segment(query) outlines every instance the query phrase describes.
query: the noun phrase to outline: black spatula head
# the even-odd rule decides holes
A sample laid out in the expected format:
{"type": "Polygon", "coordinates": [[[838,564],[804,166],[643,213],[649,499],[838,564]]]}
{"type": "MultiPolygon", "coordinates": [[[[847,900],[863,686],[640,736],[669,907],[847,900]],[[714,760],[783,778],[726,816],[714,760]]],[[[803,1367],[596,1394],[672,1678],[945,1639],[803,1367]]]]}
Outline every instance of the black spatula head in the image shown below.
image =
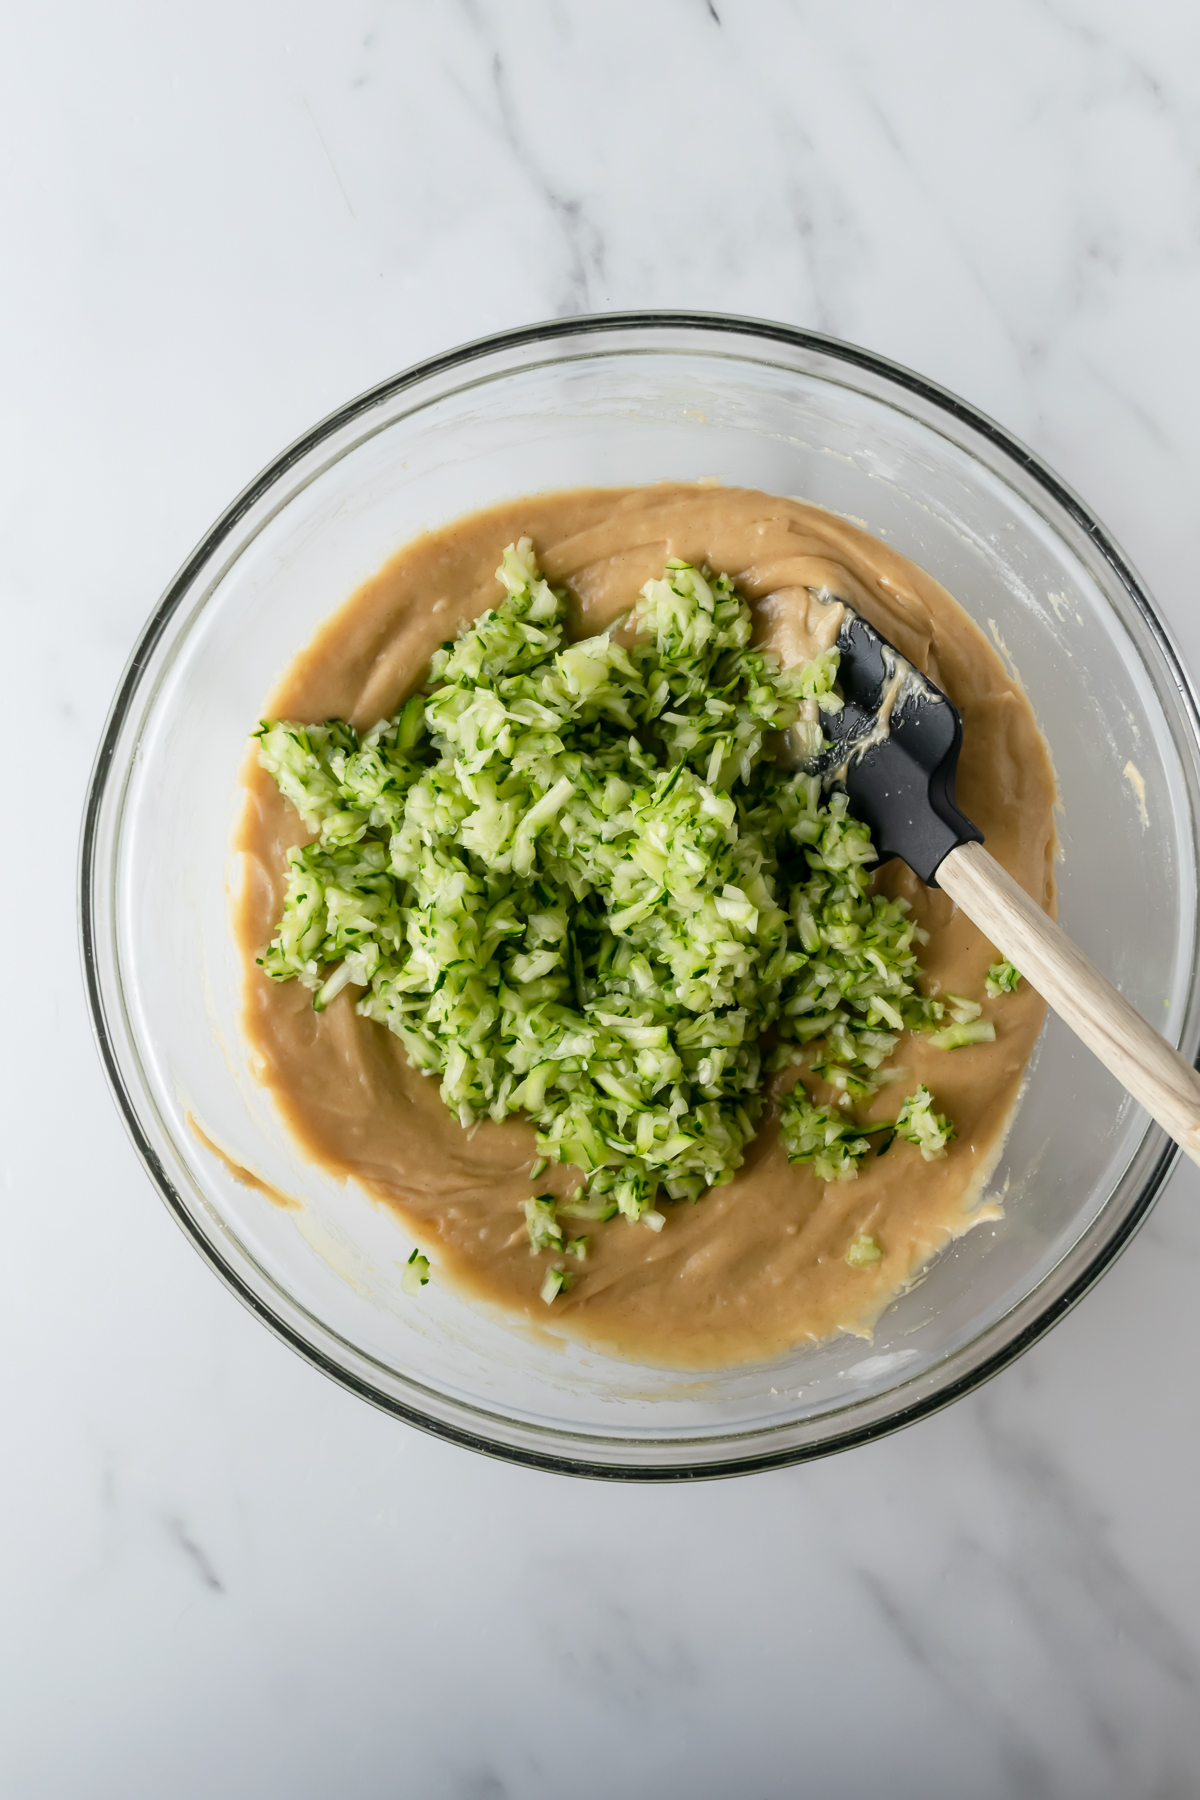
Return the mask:
{"type": "Polygon", "coordinates": [[[844,785],[853,811],[868,826],[881,861],[898,855],[925,883],[936,886],[936,871],[949,851],[964,842],[983,842],[983,835],[957,808],[954,798],[955,778],[962,738],[961,720],[952,702],[859,615],[848,610],[835,644],[841,656],[839,683],[845,703],[839,714],[822,714],[823,731],[832,744],[811,767],[829,785],[844,785]]]}

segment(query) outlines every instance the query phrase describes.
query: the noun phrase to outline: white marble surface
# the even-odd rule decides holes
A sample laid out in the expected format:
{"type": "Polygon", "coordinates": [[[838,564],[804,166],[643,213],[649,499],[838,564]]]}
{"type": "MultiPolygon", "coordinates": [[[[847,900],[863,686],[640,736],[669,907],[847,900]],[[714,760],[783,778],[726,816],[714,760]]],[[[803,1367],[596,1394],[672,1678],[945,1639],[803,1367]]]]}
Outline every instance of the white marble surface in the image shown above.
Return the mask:
{"type": "Polygon", "coordinates": [[[1148,578],[1194,667],[1199,666],[1200,15],[1191,0],[860,0],[844,6],[775,0],[460,0],[183,0],[44,0],[9,13],[0,72],[4,246],[0,534],[7,668],[5,1176],[0,1791],[7,1800],[262,1800],[640,1797],[1177,1800],[1200,1793],[1195,1284],[1200,1270],[1200,1176],[1182,1169],[1124,1261],[1052,1337],[973,1399],[890,1441],[820,1465],[687,1491],[574,1484],[475,1459],[376,1414],[302,1365],[225,1294],[158,1203],[120,1128],[90,1042],[72,941],[76,817],[108,699],[138,629],[175,567],[230,496],[292,435],[366,385],[463,338],[555,313],[650,304],[732,309],[821,327],[884,351],[962,392],[1044,453],[1098,509],[1148,578]]]}

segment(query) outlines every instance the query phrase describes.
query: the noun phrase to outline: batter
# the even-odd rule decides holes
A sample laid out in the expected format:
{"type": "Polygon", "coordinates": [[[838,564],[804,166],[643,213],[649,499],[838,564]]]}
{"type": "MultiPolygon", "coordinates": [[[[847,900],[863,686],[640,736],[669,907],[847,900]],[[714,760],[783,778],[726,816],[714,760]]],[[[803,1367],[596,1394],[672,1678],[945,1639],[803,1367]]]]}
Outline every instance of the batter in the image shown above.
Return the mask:
{"type": "MultiPolygon", "coordinates": [[[[545,1260],[530,1255],[522,1204],[533,1192],[573,1193],[579,1172],[554,1166],[532,1181],[533,1129],[521,1122],[483,1123],[468,1134],[440,1100],[437,1082],[411,1068],[401,1043],[382,1026],[357,1016],[349,989],[317,1014],[303,985],[269,981],[254,962],[273,935],[283,903],[286,849],[310,835],[251,755],[235,845],[245,859],[234,924],[245,967],[245,1026],[257,1070],[306,1156],[394,1209],[431,1258],[434,1279],[505,1309],[517,1320],[582,1339],[604,1353],[681,1369],[716,1369],[765,1358],[842,1331],[867,1332],[889,1301],[949,1240],[995,1210],[980,1207],[1045,1009],[1028,985],[983,1004],[996,1040],[947,1051],[905,1033],[889,1064],[904,1071],[857,1116],[884,1120],[923,1081],[958,1130],[945,1158],[929,1163],[901,1140],[852,1180],[825,1184],[808,1168],[788,1164],[779,1140],[776,1105],[797,1071],[773,1077],[761,1127],[734,1179],[695,1202],[660,1202],[667,1222],[658,1234],[619,1217],[591,1228],[590,1257],[550,1312],[540,1297],[545,1260]],[[846,1263],[847,1245],[866,1233],[883,1249],[882,1260],[863,1268],[846,1263]]],[[[837,596],[863,615],[954,700],[964,723],[957,801],[984,832],[989,850],[1048,912],[1053,910],[1054,775],[1030,705],[978,628],[930,575],[848,522],[801,502],[707,484],[553,492],[497,505],[409,543],[338,610],[294,661],[266,703],[265,714],[313,724],[337,716],[367,730],[422,684],[432,651],[503,596],[494,576],[502,547],[528,535],[546,577],[576,597],[572,635],[590,636],[627,609],[671,557],[730,573],[755,608],[758,636],[790,663],[814,651],[813,590],[837,596]]],[[[893,861],[875,877],[880,889],[907,898],[930,937],[921,954],[925,991],[981,998],[994,949],[949,900],[893,861]]]]}

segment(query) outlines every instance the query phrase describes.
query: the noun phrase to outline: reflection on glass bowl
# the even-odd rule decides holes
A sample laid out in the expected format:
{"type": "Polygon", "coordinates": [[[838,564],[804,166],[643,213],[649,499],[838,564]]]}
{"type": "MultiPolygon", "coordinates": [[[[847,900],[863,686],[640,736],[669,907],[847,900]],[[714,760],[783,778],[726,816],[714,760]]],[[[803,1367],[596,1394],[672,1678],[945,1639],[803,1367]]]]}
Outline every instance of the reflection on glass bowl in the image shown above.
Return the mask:
{"type": "Polygon", "coordinates": [[[1196,698],[1139,579],[1082,503],[1026,451],[954,397],[862,350],[785,327],[708,315],[632,314],[554,322],[480,342],[423,365],[353,401],[284,453],[220,518],[161,601],[132,658],[105,731],[86,808],[81,867],[82,940],[89,999],[104,1062],[129,1130],[160,1192],[215,1269],[252,1309],[320,1369],[385,1409],[453,1440],[536,1466],[633,1480],[727,1474],[804,1459],[875,1438],[967,1392],[1030,1344],[1089,1288],[1143,1220],[1173,1162],[1174,1148],[1056,1020],[1048,1023],[993,1186],[1005,1216],[955,1241],[881,1319],[872,1342],[846,1337],[763,1364],[690,1378],[613,1361],[542,1333],[523,1332],[431,1283],[416,1302],[400,1289],[411,1242],[394,1215],[300,1159],[254,1077],[239,1030],[240,968],[228,925],[228,841],[246,735],[280,670],[331,610],[411,536],[503,497],[550,488],[709,477],[808,499],[852,518],[932,572],[992,635],[1022,677],[1054,754],[1062,804],[1061,919],[1086,952],[1193,1059],[1200,1041],[1200,1005],[1190,983],[1196,955],[1196,828],[1200,751],[1196,698]]]}

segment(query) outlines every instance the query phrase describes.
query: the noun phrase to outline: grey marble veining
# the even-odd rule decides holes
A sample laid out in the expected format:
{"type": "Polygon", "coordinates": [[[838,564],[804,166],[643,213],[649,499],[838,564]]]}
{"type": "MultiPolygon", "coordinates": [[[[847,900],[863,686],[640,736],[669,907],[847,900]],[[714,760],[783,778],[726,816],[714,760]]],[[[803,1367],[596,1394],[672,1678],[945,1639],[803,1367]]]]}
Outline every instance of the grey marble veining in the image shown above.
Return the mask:
{"type": "Polygon", "coordinates": [[[1195,1292],[1200,1263],[1200,1174],[1179,1170],[1144,1233],[1095,1293],[1036,1350],[979,1394],[899,1437],[820,1465],[695,1489],[626,1489],[553,1480],[469,1457],[378,1416],[301,1365],[220,1289],[155,1199],[119,1127],[91,1044],[74,960],[72,871],[78,811],[105,709],[137,630],[175,568],[226,501],[288,440],[354,391],[456,341],[536,318],[612,307],[687,306],[779,317],[861,341],[960,391],[1046,455],[1104,516],[1148,578],[1193,668],[1199,668],[1200,13],[1182,0],[822,5],[781,0],[469,0],[432,7],[410,0],[213,0],[207,7],[53,0],[13,16],[0,75],[5,260],[0,564],[9,665],[7,889],[36,927],[8,968],[0,1317],[6,1364],[0,1790],[6,1800],[325,1800],[747,1796],[747,1800],[1181,1800],[1200,1793],[1195,1292]]]}

